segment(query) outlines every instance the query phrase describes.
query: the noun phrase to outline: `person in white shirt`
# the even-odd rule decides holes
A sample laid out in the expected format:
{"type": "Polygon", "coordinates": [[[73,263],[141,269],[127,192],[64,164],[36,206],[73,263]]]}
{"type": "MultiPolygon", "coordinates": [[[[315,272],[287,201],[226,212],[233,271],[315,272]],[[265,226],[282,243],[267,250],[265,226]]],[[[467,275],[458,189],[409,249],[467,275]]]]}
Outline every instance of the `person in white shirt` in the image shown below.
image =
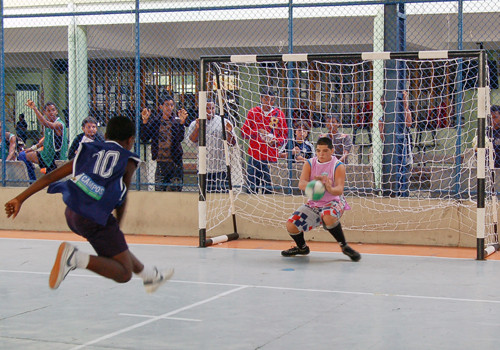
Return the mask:
{"type": "Polygon", "coordinates": [[[326,116],[326,125],[329,132],[325,134],[320,135],[320,137],[329,137],[332,141],[334,149],[334,154],[339,160],[345,164],[347,163],[347,158],[352,148],[353,143],[351,137],[347,134],[339,132],[339,129],[341,117],[336,114],[330,114],[326,116]]]}
{"type": "MultiPolygon", "coordinates": [[[[207,118],[206,123],[206,136],[207,158],[207,192],[227,192],[228,188],[227,173],[227,167],[225,162],[223,133],[221,116],[215,114],[216,109],[215,101],[208,99],[206,105],[207,118]]],[[[199,119],[195,119],[190,125],[187,132],[188,137],[190,141],[197,145],[199,138],[199,119]]],[[[233,125],[229,120],[225,119],[225,128],[228,145],[232,146],[236,144],[236,140],[233,129],[233,125]]]]}

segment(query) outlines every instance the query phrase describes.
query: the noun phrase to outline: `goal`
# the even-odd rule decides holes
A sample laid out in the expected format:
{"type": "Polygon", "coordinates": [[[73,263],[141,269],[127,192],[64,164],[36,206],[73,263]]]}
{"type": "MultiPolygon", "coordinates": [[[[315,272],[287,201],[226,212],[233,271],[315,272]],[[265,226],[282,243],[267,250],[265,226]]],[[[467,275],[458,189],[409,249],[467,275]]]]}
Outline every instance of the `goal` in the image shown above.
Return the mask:
{"type": "MultiPolygon", "coordinates": [[[[237,221],[243,220],[269,227],[283,226],[286,219],[305,199],[298,187],[298,180],[305,155],[294,147],[305,142],[313,143],[322,135],[331,135],[333,120],[338,122],[338,132],[344,140],[346,171],[345,194],[353,209],[342,221],[346,230],[365,232],[436,232],[436,243],[439,232],[452,232],[475,239],[478,259],[482,259],[498,249],[496,196],[499,186],[495,184],[494,156],[486,137],[489,126],[489,97],[487,60],[482,50],[466,51],[375,52],[343,54],[244,55],[202,58],[200,68],[201,90],[199,94],[200,135],[199,144],[199,230],[201,246],[238,238],[237,221]],[[278,149],[277,157],[270,156],[261,174],[260,187],[252,187],[249,179],[255,153],[249,152],[250,138],[242,131],[250,109],[261,104],[262,90],[270,91],[274,102],[272,115],[282,112],[286,125],[281,131],[284,136],[272,145],[278,149]],[[222,125],[231,123],[233,143],[224,142],[221,151],[225,165],[226,187],[222,190],[210,190],[219,179],[210,172],[214,143],[209,141],[206,101],[215,101],[222,125]],[[232,223],[231,233],[209,239],[211,231],[228,221],[232,223]]],[[[226,127],[221,127],[225,132],[220,136],[226,141],[226,127]]]]}

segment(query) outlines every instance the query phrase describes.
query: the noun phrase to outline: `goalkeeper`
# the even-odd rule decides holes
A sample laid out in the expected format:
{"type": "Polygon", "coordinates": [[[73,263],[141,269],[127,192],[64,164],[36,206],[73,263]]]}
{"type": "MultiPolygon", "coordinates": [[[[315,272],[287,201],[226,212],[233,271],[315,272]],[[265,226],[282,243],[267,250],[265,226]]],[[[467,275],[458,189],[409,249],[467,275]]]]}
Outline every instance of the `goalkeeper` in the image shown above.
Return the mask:
{"type": "Polygon", "coordinates": [[[316,156],[307,160],[304,164],[299,183],[299,189],[304,190],[309,182],[314,179],[322,181],[325,187],[326,191],[324,195],[321,199],[316,201],[310,200],[305,204],[299,207],[289,218],[286,224],[288,232],[297,245],[281,252],[282,256],[288,257],[298,255],[305,255],[309,254],[310,250],[305,241],[304,233],[313,229],[321,224],[339,243],[343,253],[351,258],[352,261],[360,261],[361,255],[347,244],[340,222],[340,219],[345,211],[350,209],[343,195],[345,178],[345,165],[336,158],[333,154],[333,147],[332,140],[327,137],[320,137],[317,142],[316,147],[316,156]]]}

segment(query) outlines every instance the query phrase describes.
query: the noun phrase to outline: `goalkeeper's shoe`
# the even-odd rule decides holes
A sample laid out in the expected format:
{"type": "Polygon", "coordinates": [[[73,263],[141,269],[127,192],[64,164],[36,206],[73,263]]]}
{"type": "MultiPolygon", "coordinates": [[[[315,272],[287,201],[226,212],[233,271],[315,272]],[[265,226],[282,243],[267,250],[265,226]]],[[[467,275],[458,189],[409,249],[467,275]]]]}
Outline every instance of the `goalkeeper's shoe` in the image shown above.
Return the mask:
{"type": "Polygon", "coordinates": [[[361,259],[361,255],[347,244],[342,247],[342,251],[343,253],[351,258],[351,260],[356,262],[360,260],[361,259]]]}
{"type": "Polygon", "coordinates": [[[76,265],[74,256],[77,250],[77,248],[66,242],[60,244],[54,264],[50,274],[49,281],[49,287],[52,289],[57,289],[61,283],[65,278],[70,271],[76,269],[76,265]]]}
{"type": "Polygon", "coordinates": [[[298,255],[308,255],[310,252],[310,250],[308,246],[303,247],[305,248],[299,248],[298,245],[287,250],[282,251],[281,254],[283,256],[288,257],[298,255]]]}
{"type": "Polygon", "coordinates": [[[155,276],[150,279],[146,280],[143,281],[144,286],[147,293],[152,293],[154,292],[162,285],[173,276],[174,272],[173,268],[162,271],[160,272],[155,266],[154,270],[155,272],[155,276]]]}

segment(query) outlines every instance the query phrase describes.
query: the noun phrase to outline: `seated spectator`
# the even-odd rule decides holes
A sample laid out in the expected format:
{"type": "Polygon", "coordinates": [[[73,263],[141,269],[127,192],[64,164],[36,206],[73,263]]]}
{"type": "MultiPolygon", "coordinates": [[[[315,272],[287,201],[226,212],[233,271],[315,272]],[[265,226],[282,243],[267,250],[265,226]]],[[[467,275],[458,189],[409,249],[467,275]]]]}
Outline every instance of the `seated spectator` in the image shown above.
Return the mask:
{"type": "Polygon", "coordinates": [[[67,131],[66,125],[58,115],[58,110],[53,102],[47,102],[43,109],[43,113],[37,108],[35,103],[31,100],[27,100],[26,104],[35,114],[39,123],[44,127],[43,148],[40,152],[40,143],[31,147],[31,149],[27,149],[19,154],[18,159],[26,163],[29,177],[31,181],[36,181],[36,176],[33,163],[38,164],[41,168],[46,168],[47,173],[57,168],[56,160],[66,160],[68,148],[67,131]]]}
{"type": "MultiPolygon", "coordinates": [[[[312,144],[308,141],[309,133],[309,125],[305,120],[300,122],[296,123],[294,140],[293,138],[292,142],[292,146],[291,150],[294,163],[295,162],[304,162],[314,156],[314,148],[312,144]]],[[[280,150],[279,158],[288,158],[287,146],[286,142],[280,150]]]]}
{"type": "Polygon", "coordinates": [[[17,159],[18,149],[18,144],[16,135],[10,132],[7,132],[3,133],[2,126],[0,123],[0,135],[3,135],[5,140],[5,151],[4,153],[0,155],[2,160],[4,159],[8,161],[14,161],[17,159]]]}
{"type": "Polygon", "coordinates": [[[329,114],[326,118],[326,125],[329,132],[319,136],[322,137],[329,137],[332,141],[334,148],[334,156],[338,159],[345,164],[347,163],[347,158],[352,148],[352,141],[349,135],[344,133],[340,133],[338,129],[340,124],[340,116],[335,114],[329,114]]]}
{"type": "Polygon", "coordinates": [[[83,120],[82,124],[82,128],[83,132],[77,135],[73,140],[68,152],[68,159],[72,160],[75,156],[77,151],[80,144],[81,143],[97,141],[98,142],[105,142],[104,137],[98,132],[97,127],[97,122],[95,118],[91,117],[88,117],[83,120]]]}

